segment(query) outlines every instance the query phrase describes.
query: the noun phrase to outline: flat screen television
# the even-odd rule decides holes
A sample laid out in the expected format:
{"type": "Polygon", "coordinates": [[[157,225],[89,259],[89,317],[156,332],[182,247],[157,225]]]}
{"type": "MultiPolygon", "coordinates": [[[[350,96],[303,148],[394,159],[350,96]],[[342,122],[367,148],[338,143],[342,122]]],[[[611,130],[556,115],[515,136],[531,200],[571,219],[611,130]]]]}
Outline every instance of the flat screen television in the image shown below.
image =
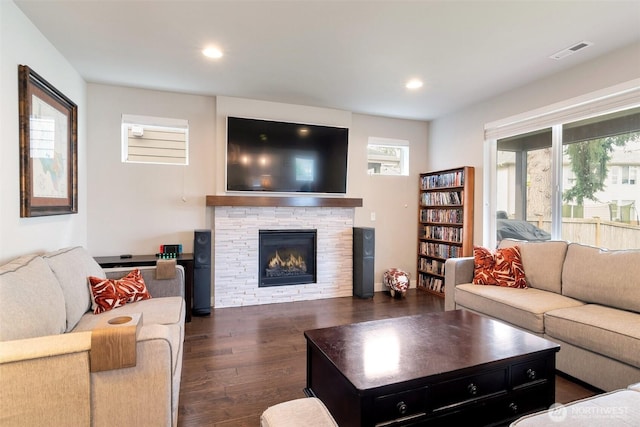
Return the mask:
{"type": "Polygon", "coordinates": [[[348,128],[234,117],[228,116],[227,124],[226,191],[285,192],[334,193],[342,194],[346,193],[347,180],[348,128]]]}

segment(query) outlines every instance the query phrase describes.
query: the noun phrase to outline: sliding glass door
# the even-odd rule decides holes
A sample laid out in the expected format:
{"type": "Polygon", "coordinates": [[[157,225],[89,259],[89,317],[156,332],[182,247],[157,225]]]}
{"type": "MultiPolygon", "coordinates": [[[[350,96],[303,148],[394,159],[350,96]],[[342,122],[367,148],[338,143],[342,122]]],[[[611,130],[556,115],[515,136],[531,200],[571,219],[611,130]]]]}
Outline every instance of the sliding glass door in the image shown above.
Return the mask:
{"type": "Polygon", "coordinates": [[[624,248],[640,248],[640,108],[632,108],[557,125],[496,140],[491,159],[495,169],[492,181],[494,196],[490,205],[495,211],[495,226],[496,242],[508,237],[529,240],[561,239],[613,249],[624,248]]]}

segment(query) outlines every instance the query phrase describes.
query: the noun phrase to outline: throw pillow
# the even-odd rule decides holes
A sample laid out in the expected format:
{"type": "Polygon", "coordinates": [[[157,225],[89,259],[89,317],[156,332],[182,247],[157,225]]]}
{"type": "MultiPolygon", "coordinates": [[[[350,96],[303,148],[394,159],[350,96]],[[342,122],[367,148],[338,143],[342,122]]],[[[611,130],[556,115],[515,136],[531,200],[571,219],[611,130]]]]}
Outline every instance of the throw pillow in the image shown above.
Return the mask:
{"type": "Polygon", "coordinates": [[[506,287],[521,288],[527,288],[526,280],[519,247],[515,246],[511,247],[498,249],[494,252],[482,247],[474,246],[474,271],[473,284],[484,285],[494,285],[506,287]]]}
{"type": "Polygon", "coordinates": [[[105,312],[122,306],[128,303],[139,301],[151,298],[141,273],[137,268],[121,279],[107,279],[90,276],[89,280],[93,303],[92,308],[95,314],[105,312]]]}

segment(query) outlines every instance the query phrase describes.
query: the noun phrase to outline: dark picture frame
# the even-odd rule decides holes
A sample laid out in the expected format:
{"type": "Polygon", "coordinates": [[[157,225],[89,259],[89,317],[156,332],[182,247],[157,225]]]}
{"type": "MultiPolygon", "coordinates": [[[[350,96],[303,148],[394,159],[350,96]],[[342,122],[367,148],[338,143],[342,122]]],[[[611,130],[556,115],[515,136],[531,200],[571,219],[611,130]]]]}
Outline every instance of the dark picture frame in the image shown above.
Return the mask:
{"type": "Polygon", "coordinates": [[[77,191],[78,187],[77,170],[77,105],[26,65],[19,65],[19,127],[20,149],[20,217],[33,217],[53,215],[74,214],[78,212],[77,191]]]}

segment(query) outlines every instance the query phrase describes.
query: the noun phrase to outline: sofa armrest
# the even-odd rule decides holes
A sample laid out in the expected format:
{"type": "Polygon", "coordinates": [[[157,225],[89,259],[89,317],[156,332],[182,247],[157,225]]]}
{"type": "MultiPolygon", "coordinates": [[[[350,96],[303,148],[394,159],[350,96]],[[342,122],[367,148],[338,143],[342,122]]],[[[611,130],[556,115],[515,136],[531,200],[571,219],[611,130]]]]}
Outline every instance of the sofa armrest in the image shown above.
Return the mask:
{"type": "Polygon", "coordinates": [[[108,279],[118,279],[124,276],[128,273],[136,268],[140,270],[148,290],[152,297],[156,298],[160,297],[177,296],[185,297],[185,272],[183,266],[176,264],[176,274],[175,278],[169,279],[156,279],[156,266],[125,267],[105,268],[104,271],[108,279]]]}
{"type": "Polygon", "coordinates": [[[471,283],[473,278],[474,264],[474,257],[462,257],[458,258],[450,258],[446,260],[445,265],[445,310],[455,310],[455,286],[459,284],[471,283]]]}
{"type": "Polygon", "coordinates": [[[177,412],[183,349],[179,325],[163,325],[151,324],[141,326],[136,345],[137,362],[135,367],[91,373],[92,426],[175,426],[177,421],[177,412]]]}
{"type": "Polygon", "coordinates": [[[182,354],[182,343],[174,325],[143,325],[137,339],[137,362],[135,367],[90,373],[91,332],[87,331],[0,342],[0,376],[2,383],[0,390],[0,425],[76,425],[80,426],[97,425],[174,425],[172,408],[177,406],[177,396],[180,381],[174,383],[174,375],[179,377],[182,354]],[[135,400],[132,396],[143,397],[135,400]]]}
{"type": "Polygon", "coordinates": [[[91,343],[91,332],[81,332],[39,337],[19,340],[0,342],[0,376],[2,383],[0,390],[0,425],[91,425],[90,400],[89,354],[91,343]]]}
{"type": "Polygon", "coordinates": [[[51,357],[74,353],[87,352],[91,349],[91,331],[80,332],[46,336],[24,339],[0,342],[0,364],[6,364],[20,361],[51,357]]]}

